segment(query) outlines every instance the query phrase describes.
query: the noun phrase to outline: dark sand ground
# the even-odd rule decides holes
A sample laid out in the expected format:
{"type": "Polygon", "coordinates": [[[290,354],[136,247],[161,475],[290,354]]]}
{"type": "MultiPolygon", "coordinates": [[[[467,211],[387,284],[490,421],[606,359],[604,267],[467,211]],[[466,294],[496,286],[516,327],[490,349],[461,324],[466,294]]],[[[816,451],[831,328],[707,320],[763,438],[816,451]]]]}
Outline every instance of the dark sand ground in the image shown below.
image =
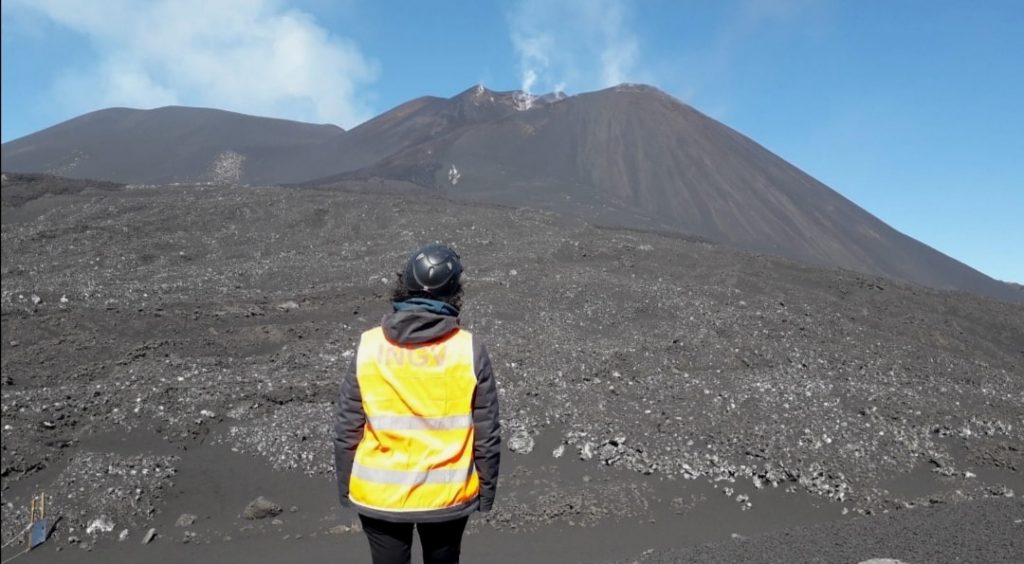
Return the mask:
{"type": "MultiPolygon", "coordinates": [[[[841,271],[822,270],[677,237],[601,228],[552,214],[420,198],[272,188],[64,186],[39,194],[4,190],[2,280],[3,540],[24,527],[29,495],[44,490],[61,521],[49,543],[16,561],[135,562],[368,561],[365,539],[350,527],[356,516],[337,506],[331,474],[329,415],[337,383],[359,333],[387,310],[388,281],[409,250],[430,239],[454,243],[468,267],[464,324],[486,341],[496,362],[506,450],[495,511],[472,519],[464,546],[466,562],[799,561],[850,562],[887,557],[912,562],[1021,562],[1024,510],[1024,307],[841,271]],[[241,519],[245,505],[261,494],[285,508],[278,521],[241,519]],[[114,525],[108,533],[84,531],[104,516],[114,525]],[[174,525],[185,512],[198,518],[186,528],[174,525]],[[139,542],[150,527],[159,535],[148,546],[139,542]]],[[[23,548],[17,544],[2,551],[5,560],[23,548]]]]}
{"type": "MultiPolygon", "coordinates": [[[[758,509],[742,512],[719,489],[703,481],[671,481],[650,476],[639,479],[647,509],[643,516],[607,516],[585,524],[568,523],[499,531],[473,520],[463,544],[464,561],[506,563],[533,562],[856,562],[885,556],[908,562],[1016,562],[1024,552],[1024,501],[1013,498],[994,498],[896,511],[874,516],[841,515],[841,507],[806,494],[771,490],[752,494],[758,509]],[[683,505],[670,502],[677,497],[687,501],[683,505]]],[[[356,516],[336,505],[331,481],[294,472],[275,472],[262,462],[222,447],[203,446],[183,455],[174,489],[160,516],[150,523],[160,534],[149,546],[139,543],[140,529],[123,542],[85,542],[86,549],[52,542],[21,558],[21,562],[149,562],[153,564],[187,562],[370,562],[367,543],[359,531],[331,531],[340,524],[356,525],[356,516]],[[247,522],[238,515],[255,490],[278,502],[294,504],[298,511],[283,513],[280,525],[247,522]],[[196,524],[188,529],[174,526],[178,515],[188,512],[198,516],[196,524]],[[186,530],[197,534],[188,544],[183,542],[186,530]]],[[[516,477],[503,483],[503,494],[529,497],[532,491],[557,489],[562,481],[637,481],[636,477],[609,467],[593,467],[576,459],[549,461],[543,439],[540,452],[520,457],[506,451],[506,472],[516,477]]],[[[159,437],[136,436],[121,441],[110,437],[89,443],[88,448],[135,451],[160,443],[159,437]]]]}

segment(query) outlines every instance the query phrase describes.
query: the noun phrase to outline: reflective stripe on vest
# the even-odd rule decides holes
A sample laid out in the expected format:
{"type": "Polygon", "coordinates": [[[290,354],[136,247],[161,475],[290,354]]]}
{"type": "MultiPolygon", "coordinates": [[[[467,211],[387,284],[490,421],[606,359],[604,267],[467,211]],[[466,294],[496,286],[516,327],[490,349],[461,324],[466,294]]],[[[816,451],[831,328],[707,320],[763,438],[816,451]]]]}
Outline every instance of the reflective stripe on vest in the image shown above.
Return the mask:
{"type": "Polygon", "coordinates": [[[357,354],[357,376],[367,421],[362,440],[357,448],[350,481],[350,498],[355,504],[386,511],[422,511],[463,505],[478,496],[479,483],[473,462],[474,428],[472,418],[472,402],[476,384],[471,334],[458,329],[442,340],[414,346],[397,345],[388,341],[379,327],[363,333],[357,354]]]}
{"type": "Polygon", "coordinates": [[[461,483],[468,481],[470,472],[466,469],[435,469],[424,471],[405,471],[370,468],[354,463],[352,472],[356,477],[368,481],[381,483],[411,486],[420,484],[461,483]]]}
{"type": "Polygon", "coordinates": [[[468,414],[442,417],[426,417],[402,415],[376,415],[367,417],[368,424],[377,430],[427,430],[460,429],[473,425],[472,416],[468,414]]]}

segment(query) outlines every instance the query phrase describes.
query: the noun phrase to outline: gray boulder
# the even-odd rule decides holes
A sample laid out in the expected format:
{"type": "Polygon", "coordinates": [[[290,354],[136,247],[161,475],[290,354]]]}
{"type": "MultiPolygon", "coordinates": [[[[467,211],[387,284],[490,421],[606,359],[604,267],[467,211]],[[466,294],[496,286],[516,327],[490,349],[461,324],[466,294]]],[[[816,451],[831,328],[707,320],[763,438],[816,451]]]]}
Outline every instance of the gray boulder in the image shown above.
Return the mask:
{"type": "Polygon", "coordinates": [[[283,510],[281,506],[269,500],[262,496],[259,496],[247,505],[243,512],[243,518],[250,520],[258,520],[279,515],[283,510]]]}

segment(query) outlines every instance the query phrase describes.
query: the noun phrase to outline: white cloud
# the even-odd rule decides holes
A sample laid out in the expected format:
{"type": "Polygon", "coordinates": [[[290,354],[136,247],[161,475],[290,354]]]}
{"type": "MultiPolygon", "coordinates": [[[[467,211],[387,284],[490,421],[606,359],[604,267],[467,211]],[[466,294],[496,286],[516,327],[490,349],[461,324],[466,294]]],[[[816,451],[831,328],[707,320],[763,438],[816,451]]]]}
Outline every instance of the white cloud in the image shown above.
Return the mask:
{"type": "Polygon", "coordinates": [[[626,3],[622,0],[521,0],[509,14],[508,19],[511,39],[519,59],[522,89],[530,93],[536,88],[542,91],[571,89],[586,90],[605,87],[629,81],[643,80],[646,76],[639,68],[640,45],[636,35],[631,28],[626,3]]]}
{"type": "Polygon", "coordinates": [[[351,41],[328,32],[307,13],[282,7],[276,0],[161,0],[157,1],[115,0],[88,3],[74,0],[5,0],[3,9],[38,13],[86,37],[99,57],[94,66],[68,70],[53,83],[53,96],[74,111],[84,111],[107,106],[153,107],[171,104],[207,106],[254,114],[352,126],[372,116],[364,87],[376,80],[379,66],[351,41]]]}

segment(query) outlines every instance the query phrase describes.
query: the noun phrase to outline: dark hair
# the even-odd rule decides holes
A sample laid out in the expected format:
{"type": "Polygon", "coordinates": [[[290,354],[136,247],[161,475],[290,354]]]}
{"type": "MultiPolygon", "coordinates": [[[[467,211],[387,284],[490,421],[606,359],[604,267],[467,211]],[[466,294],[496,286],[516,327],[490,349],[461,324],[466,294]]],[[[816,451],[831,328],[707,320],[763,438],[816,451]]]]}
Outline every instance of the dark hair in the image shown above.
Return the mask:
{"type": "Polygon", "coordinates": [[[396,274],[396,281],[391,293],[391,300],[394,302],[401,302],[413,298],[424,298],[442,301],[450,305],[458,310],[462,310],[463,287],[461,281],[457,285],[455,292],[448,296],[438,296],[422,290],[413,290],[408,288],[405,283],[403,273],[400,272],[396,274]]]}

